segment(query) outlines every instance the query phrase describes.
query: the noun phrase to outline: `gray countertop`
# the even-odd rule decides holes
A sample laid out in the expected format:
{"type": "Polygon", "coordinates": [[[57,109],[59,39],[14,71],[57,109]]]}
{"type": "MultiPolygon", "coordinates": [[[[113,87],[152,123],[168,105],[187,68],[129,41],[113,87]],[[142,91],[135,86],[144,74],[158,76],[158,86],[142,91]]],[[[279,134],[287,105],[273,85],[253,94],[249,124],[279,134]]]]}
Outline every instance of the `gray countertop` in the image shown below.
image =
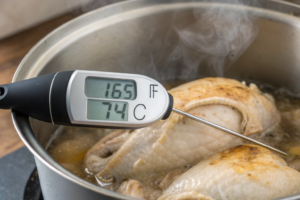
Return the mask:
{"type": "Polygon", "coordinates": [[[0,159],[0,200],[23,200],[23,197],[25,186],[31,173],[35,167],[34,157],[33,156],[26,147],[23,147],[18,150],[0,159]]]}

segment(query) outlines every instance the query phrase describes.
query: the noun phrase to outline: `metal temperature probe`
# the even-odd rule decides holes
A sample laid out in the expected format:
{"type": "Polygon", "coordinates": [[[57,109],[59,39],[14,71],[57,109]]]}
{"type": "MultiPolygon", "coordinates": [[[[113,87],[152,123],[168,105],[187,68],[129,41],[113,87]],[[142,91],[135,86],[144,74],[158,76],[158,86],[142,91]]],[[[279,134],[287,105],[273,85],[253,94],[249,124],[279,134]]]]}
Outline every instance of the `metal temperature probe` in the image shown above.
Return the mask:
{"type": "Polygon", "coordinates": [[[170,115],[172,111],[221,130],[238,137],[266,148],[282,155],[287,155],[286,153],[238,133],[213,123],[181,111],[173,107],[173,98],[159,82],[146,76],[133,74],[90,71],[77,70],[75,71],[67,71],[50,74],[18,82],[0,86],[0,109],[9,109],[20,112],[38,120],[58,124],[73,126],[94,126],[104,128],[126,128],[135,129],[148,126],[162,119],[167,119],[170,115]]]}

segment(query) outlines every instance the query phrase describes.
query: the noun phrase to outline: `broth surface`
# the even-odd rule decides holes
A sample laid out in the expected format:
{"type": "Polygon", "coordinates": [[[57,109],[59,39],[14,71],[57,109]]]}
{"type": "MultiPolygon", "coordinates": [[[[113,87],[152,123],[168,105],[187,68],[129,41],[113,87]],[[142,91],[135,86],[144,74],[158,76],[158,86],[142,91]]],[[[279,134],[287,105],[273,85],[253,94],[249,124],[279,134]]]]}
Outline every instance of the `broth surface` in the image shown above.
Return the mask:
{"type": "MultiPolygon", "coordinates": [[[[281,115],[281,121],[279,126],[273,131],[266,134],[259,134],[251,137],[262,142],[289,153],[289,155],[285,157],[280,156],[289,163],[293,162],[296,169],[300,170],[300,98],[281,89],[277,89],[263,85],[259,86],[262,91],[270,94],[275,98],[276,106],[281,115]]],[[[62,127],[62,129],[51,143],[47,150],[52,157],[59,163],[68,170],[83,179],[100,186],[94,176],[86,171],[84,165],[84,157],[87,151],[102,138],[115,130],[90,128],[66,127],[62,127]]],[[[141,182],[145,197],[149,200],[154,200],[162,195],[162,189],[157,188],[156,183],[146,180],[151,180],[151,177],[145,177],[145,181],[141,182]]],[[[185,82],[182,81],[177,81],[175,82],[170,82],[163,84],[168,90],[185,82]]],[[[108,189],[116,191],[119,185],[105,187],[108,189]]],[[[184,168],[178,170],[185,171],[192,166],[187,166],[184,168]]]]}

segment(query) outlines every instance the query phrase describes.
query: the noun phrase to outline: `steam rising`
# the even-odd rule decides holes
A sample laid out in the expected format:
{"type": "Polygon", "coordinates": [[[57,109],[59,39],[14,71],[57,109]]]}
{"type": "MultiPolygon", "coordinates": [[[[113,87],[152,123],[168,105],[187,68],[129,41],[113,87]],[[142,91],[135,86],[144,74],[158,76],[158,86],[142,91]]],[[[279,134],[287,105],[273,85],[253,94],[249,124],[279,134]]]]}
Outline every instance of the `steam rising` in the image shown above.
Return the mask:
{"type": "MultiPolygon", "coordinates": [[[[226,71],[245,51],[255,39],[258,32],[258,28],[255,23],[255,16],[253,16],[242,7],[237,0],[231,0],[230,2],[236,5],[215,3],[217,4],[203,3],[202,7],[196,7],[192,10],[181,10],[174,12],[170,18],[169,27],[161,27],[161,24],[156,21],[147,21],[149,28],[145,34],[143,42],[140,46],[139,52],[143,52],[139,56],[145,57],[146,53],[148,57],[142,66],[138,66],[137,72],[143,74],[150,76],[161,81],[165,81],[179,79],[191,80],[206,76],[223,76],[226,71]]],[[[120,65],[125,68],[130,62],[134,62],[131,57],[139,53],[129,50],[132,55],[121,59],[120,65]]],[[[254,0],[249,3],[254,3],[254,0]]]]}
{"type": "Polygon", "coordinates": [[[253,41],[258,33],[258,29],[253,22],[254,18],[246,12],[234,12],[227,8],[217,6],[213,8],[204,10],[202,9],[194,10],[193,14],[196,21],[194,23],[181,27],[177,25],[173,26],[179,37],[179,41],[178,46],[174,49],[169,57],[169,61],[181,60],[184,67],[180,74],[181,74],[181,78],[196,78],[196,76],[203,74],[214,76],[223,76],[227,68],[236,60],[237,60],[253,41]]]}
{"type": "MultiPolygon", "coordinates": [[[[208,0],[209,4],[202,1],[202,7],[195,7],[194,10],[179,10],[168,16],[169,23],[163,22],[170,27],[159,27],[162,25],[155,18],[147,20],[147,31],[143,23],[139,29],[139,24],[133,21],[131,25],[130,24],[118,25],[123,27],[121,32],[112,33],[118,38],[122,38],[121,36],[128,34],[128,38],[132,38],[131,36],[143,37],[142,42],[127,49],[119,55],[118,64],[122,71],[126,71],[148,75],[158,80],[165,81],[173,79],[194,79],[205,76],[223,76],[226,71],[231,65],[235,61],[243,54],[257,36],[258,29],[255,23],[255,16],[253,16],[244,9],[239,7],[243,6],[239,0],[226,0],[231,4],[220,4],[224,1],[218,0],[208,0]],[[130,71],[130,69],[136,67],[135,71],[130,71]],[[132,33],[133,29],[136,33],[132,33]]],[[[121,0],[91,0],[91,3],[80,7],[84,11],[89,10],[120,1],[121,0]]],[[[248,4],[257,4],[256,0],[243,0],[248,4]]],[[[130,40],[123,43],[135,42],[130,40]]],[[[174,0],[174,3],[183,1],[174,0]]]]}
{"type": "Polygon", "coordinates": [[[206,65],[199,70],[208,70],[210,74],[213,70],[217,76],[223,76],[225,69],[243,53],[252,42],[257,33],[257,29],[246,14],[234,12],[226,12],[219,8],[208,10],[206,12],[196,11],[194,12],[197,22],[181,29],[175,26],[176,31],[179,36],[180,40],[178,47],[173,51],[170,59],[175,58],[173,57],[182,58],[187,68],[187,72],[189,76],[197,72],[199,66],[206,65]]]}

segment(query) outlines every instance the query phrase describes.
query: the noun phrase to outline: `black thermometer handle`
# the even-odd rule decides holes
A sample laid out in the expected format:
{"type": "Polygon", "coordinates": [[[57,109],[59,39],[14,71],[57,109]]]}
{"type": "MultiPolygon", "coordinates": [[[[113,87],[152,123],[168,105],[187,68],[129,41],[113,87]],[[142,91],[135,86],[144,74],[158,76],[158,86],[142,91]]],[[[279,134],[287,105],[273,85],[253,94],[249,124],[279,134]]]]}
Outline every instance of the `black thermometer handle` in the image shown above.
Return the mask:
{"type": "MultiPolygon", "coordinates": [[[[54,124],[69,125],[74,125],[71,123],[67,108],[67,90],[70,78],[75,71],[64,71],[38,77],[4,85],[0,85],[0,109],[10,109],[22,113],[31,117],[42,121],[49,122],[54,124]]],[[[172,112],[173,102],[173,98],[169,93],[169,106],[167,111],[162,119],[167,119],[172,112]]],[[[77,126],[83,126],[81,125],[75,125],[77,126]]]]}
{"type": "Polygon", "coordinates": [[[34,78],[13,83],[4,85],[0,85],[0,109],[9,109],[17,111],[39,120],[56,124],[61,124],[70,125],[71,123],[68,115],[66,103],[66,97],[67,89],[70,78],[74,71],[64,71],[45,75],[34,78]]]}

